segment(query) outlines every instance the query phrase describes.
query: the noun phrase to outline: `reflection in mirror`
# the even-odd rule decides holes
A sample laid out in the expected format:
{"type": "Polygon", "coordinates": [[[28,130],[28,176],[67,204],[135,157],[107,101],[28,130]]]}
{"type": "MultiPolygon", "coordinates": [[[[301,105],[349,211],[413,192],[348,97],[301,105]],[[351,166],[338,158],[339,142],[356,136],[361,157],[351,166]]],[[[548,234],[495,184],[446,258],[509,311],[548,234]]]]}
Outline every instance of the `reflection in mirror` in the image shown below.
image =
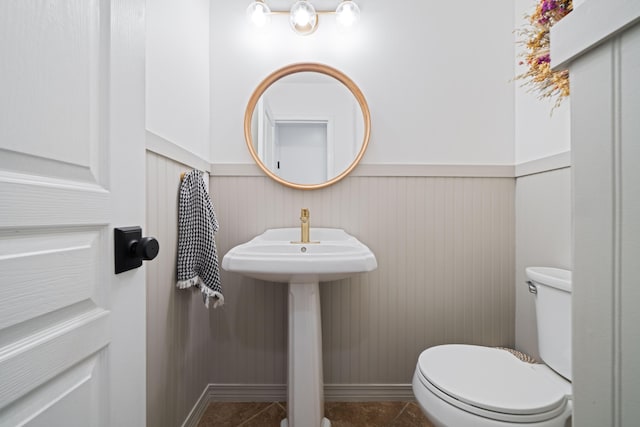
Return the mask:
{"type": "Polygon", "coordinates": [[[284,180],[300,184],[315,184],[325,182],[336,177],[350,165],[360,149],[364,130],[362,113],[356,100],[348,89],[340,82],[332,77],[317,72],[304,72],[286,76],[269,87],[260,98],[253,114],[252,139],[259,158],[270,171],[284,180]]]}
{"type": "Polygon", "coordinates": [[[245,135],[252,155],[258,164],[269,176],[286,185],[301,189],[319,188],[332,184],[348,174],[361,158],[368,142],[369,130],[369,111],[363,96],[353,82],[336,70],[317,64],[298,64],[282,69],[268,77],[257,89],[249,104],[245,117],[245,135]],[[287,73],[283,70],[295,71],[287,73]]]}

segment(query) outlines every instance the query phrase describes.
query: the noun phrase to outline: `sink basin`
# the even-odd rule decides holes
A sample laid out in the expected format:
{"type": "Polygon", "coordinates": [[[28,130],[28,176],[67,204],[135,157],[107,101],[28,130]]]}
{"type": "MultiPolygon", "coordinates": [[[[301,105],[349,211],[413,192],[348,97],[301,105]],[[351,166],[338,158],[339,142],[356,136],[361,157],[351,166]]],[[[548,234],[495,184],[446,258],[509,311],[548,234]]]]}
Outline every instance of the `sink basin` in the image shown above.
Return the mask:
{"type": "Polygon", "coordinates": [[[339,280],[358,273],[371,271],[377,268],[376,258],[369,248],[358,240],[341,229],[327,228],[310,228],[310,243],[291,243],[300,240],[300,228],[282,228],[268,230],[250,241],[233,248],[223,257],[222,268],[228,271],[236,272],[252,278],[275,282],[313,282],[339,280]]]}

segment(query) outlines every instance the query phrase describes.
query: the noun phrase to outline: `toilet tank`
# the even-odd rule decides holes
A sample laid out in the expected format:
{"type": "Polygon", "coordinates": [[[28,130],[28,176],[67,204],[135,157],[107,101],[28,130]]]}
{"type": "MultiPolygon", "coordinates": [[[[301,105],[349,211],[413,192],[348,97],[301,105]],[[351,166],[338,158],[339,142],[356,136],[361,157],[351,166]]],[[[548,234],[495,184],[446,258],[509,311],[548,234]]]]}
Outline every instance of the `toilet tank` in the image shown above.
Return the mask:
{"type": "Polygon", "coordinates": [[[540,356],[545,364],[568,380],[572,380],[572,354],[571,350],[572,336],[572,327],[571,323],[572,310],[571,305],[572,275],[571,271],[561,269],[545,267],[527,267],[526,271],[530,292],[534,294],[535,300],[539,350],[540,356]]]}

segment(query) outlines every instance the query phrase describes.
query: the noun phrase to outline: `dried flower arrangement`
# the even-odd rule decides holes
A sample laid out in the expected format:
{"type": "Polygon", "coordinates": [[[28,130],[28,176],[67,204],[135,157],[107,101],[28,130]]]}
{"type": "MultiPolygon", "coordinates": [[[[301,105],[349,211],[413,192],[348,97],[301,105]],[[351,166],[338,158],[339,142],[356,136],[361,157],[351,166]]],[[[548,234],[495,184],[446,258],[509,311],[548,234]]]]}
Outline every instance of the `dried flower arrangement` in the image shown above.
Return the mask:
{"type": "Polygon", "coordinates": [[[524,80],[523,86],[528,86],[531,91],[539,92],[539,98],[557,98],[554,108],[560,105],[563,99],[569,95],[569,74],[567,70],[557,71],[552,71],[550,64],[550,42],[549,31],[552,26],[573,10],[573,0],[540,0],[533,14],[527,16],[528,24],[517,31],[520,40],[517,42],[525,47],[521,57],[520,65],[527,65],[528,69],[525,73],[516,76],[516,80],[524,80]]]}

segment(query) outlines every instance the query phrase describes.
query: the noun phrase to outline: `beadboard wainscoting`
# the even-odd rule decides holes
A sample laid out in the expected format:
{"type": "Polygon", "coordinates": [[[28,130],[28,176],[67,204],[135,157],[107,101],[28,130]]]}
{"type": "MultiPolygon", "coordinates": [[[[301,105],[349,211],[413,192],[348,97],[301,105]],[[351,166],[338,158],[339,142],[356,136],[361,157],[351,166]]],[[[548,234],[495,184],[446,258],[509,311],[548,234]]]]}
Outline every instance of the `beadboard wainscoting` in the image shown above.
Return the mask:
{"type": "Polygon", "coordinates": [[[196,290],[179,290],[175,288],[176,276],[178,195],[181,173],[192,168],[151,151],[147,151],[146,162],[146,184],[147,198],[145,235],[157,237],[161,251],[156,259],[145,264],[147,274],[147,425],[157,427],[173,427],[181,425],[191,411],[210,381],[208,377],[215,341],[211,336],[209,312],[204,306],[200,293],[196,290]]]}
{"type": "MultiPolygon", "coordinates": [[[[286,188],[263,176],[215,176],[215,166],[210,188],[220,226],[216,239],[221,257],[231,248],[270,228],[298,226],[301,207],[310,209],[312,227],[341,227],[370,247],[377,257],[379,269],[349,279],[321,284],[324,380],[327,387],[338,385],[409,385],[419,353],[425,348],[442,343],[469,343],[492,346],[514,346],[514,229],[514,177],[351,176],[328,188],[312,191],[303,191],[286,188]]],[[[287,321],[287,285],[263,282],[223,271],[224,307],[209,312],[209,325],[200,327],[211,330],[209,353],[210,382],[214,384],[281,385],[286,383],[287,321]]]]}
{"type": "Polygon", "coordinates": [[[516,178],[515,200],[516,212],[515,264],[516,338],[516,348],[534,357],[539,358],[539,352],[537,340],[537,328],[534,297],[529,291],[526,281],[525,268],[531,266],[546,266],[572,270],[572,220],[570,152],[544,159],[546,164],[534,168],[539,161],[521,165],[516,169],[524,173],[516,178]]]}

